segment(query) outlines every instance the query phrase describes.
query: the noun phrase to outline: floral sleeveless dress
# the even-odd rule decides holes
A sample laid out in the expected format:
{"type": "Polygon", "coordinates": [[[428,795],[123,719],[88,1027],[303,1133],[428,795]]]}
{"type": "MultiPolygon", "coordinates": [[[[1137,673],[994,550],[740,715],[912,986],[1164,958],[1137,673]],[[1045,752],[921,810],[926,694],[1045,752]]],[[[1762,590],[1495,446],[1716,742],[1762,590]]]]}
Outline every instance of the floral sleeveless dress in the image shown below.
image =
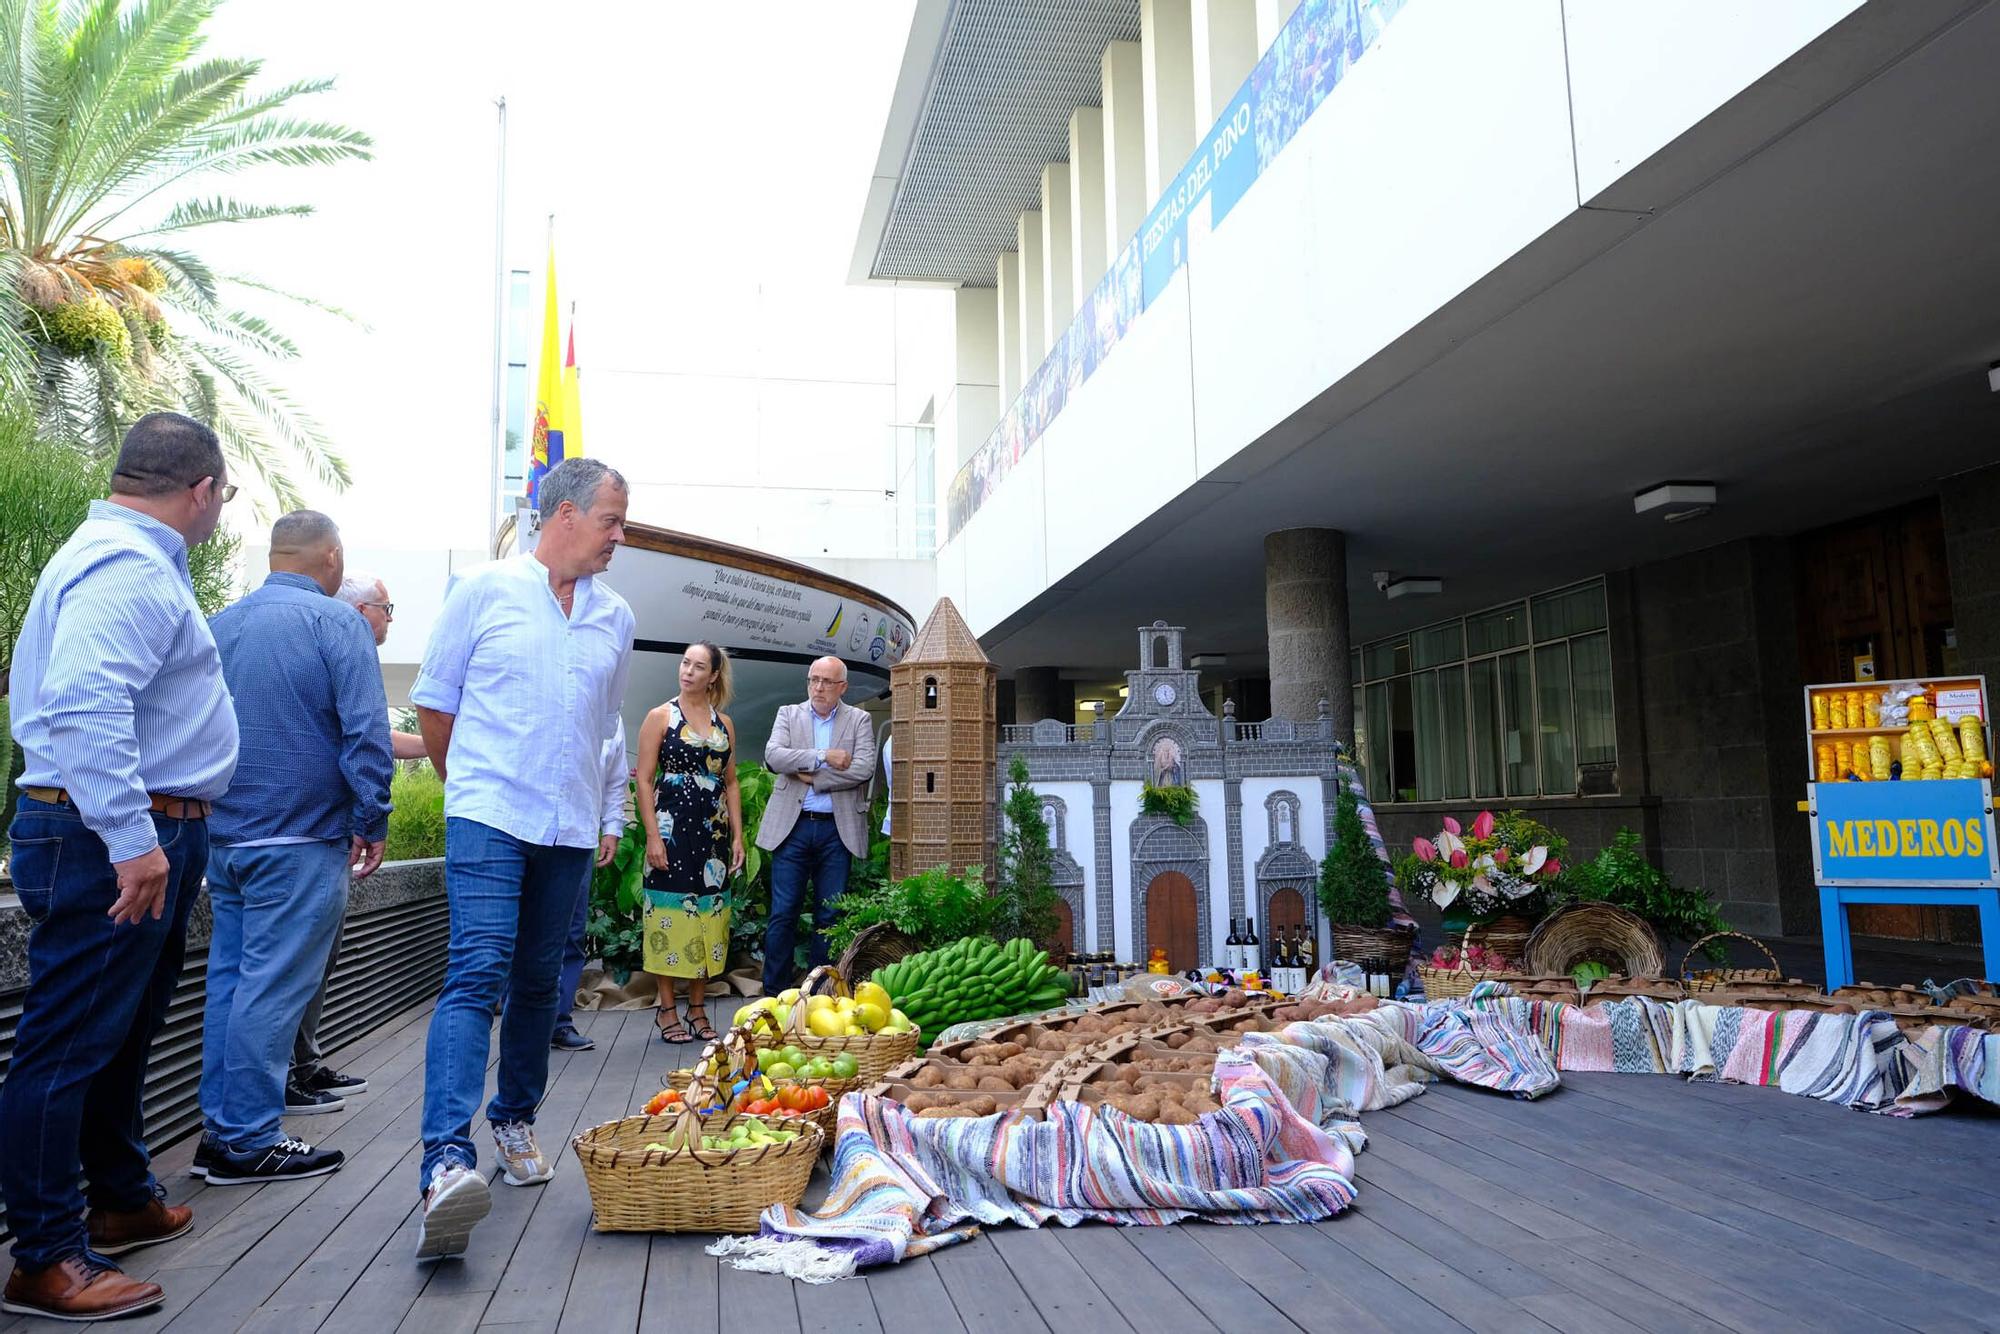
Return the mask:
{"type": "Polygon", "coordinates": [[[662,737],[653,797],[668,866],[663,870],[648,869],[644,882],[645,911],[644,968],[651,974],[681,978],[704,978],[721,976],[728,958],[731,910],[727,882],[730,829],[722,798],[732,750],[728,732],[717,719],[710,733],[704,734],[683,716],[677,700],[668,702],[668,724],[662,737]]]}

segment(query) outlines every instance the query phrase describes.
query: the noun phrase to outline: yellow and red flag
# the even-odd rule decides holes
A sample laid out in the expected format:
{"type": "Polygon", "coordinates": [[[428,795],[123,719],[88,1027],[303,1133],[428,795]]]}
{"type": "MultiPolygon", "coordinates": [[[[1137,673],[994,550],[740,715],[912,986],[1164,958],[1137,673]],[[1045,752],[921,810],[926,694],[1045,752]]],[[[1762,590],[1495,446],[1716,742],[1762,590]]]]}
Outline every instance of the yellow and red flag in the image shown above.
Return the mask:
{"type": "Polygon", "coordinates": [[[531,506],[537,503],[539,481],[567,455],[564,383],[559,346],[559,311],[553,242],[551,237],[547,270],[545,309],[527,473],[527,497],[531,506]]]}

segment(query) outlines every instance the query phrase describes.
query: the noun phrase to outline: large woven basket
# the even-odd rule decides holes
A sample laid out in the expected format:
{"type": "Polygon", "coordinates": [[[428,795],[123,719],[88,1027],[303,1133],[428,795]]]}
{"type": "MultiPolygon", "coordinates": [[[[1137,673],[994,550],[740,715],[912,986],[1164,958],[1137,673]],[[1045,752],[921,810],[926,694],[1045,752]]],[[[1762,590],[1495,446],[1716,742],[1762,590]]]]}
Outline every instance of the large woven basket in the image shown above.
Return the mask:
{"type": "Polygon", "coordinates": [[[859,981],[868,979],[879,969],[919,951],[919,942],[888,923],[876,923],[858,933],[834,965],[842,977],[859,981]]]}
{"type": "Polygon", "coordinates": [[[916,1055],[921,1035],[917,1030],[826,1037],[812,1034],[806,1025],[807,1013],[806,998],[816,994],[851,995],[845,976],[832,966],[824,965],[811,971],[800,985],[800,1001],[793,1005],[790,1023],[784,1028],[784,1041],[809,1053],[832,1056],[843,1052],[852,1053],[857,1059],[859,1081],[865,1085],[877,1081],[891,1068],[916,1055]]]}
{"type": "Polygon", "coordinates": [[[663,1117],[635,1116],[587,1129],[572,1140],[594,1207],[593,1227],[599,1231],[754,1233],[763,1210],[773,1204],[796,1206],[801,1202],[825,1137],[818,1125],[801,1121],[798,1137],[790,1142],[743,1150],[717,1151],[684,1147],[672,1151],[648,1150],[645,1145],[663,1141],[674,1129],[693,1136],[727,1130],[737,1117],[699,1117],[687,1110],[663,1117]]]}
{"type": "Polygon", "coordinates": [[[1507,913],[1491,919],[1480,926],[1481,944],[1515,964],[1522,960],[1527,944],[1537,924],[1527,917],[1507,913]]]}
{"type": "Polygon", "coordinates": [[[1680,971],[1682,984],[1688,992],[1708,992],[1736,985],[1781,982],[1785,980],[1774,956],[1762,943],[1747,935],[1732,931],[1713,932],[1694,942],[1683,957],[1680,971]],[[1757,948],[1770,965],[1767,969],[1751,968],[1711,968],[1691,971],[1689,965],[1696,951],[1709,942],[1725,938],[1744,941],[1757,948]]]}
{"type": "Polygon", "coordinates": [[[1335,923],[1330,929],[1335,959],[1353,962],[1384,961],[1392,977],[1398,977],[1406,971],[1415,937],[1415,931],[1407,928],[1371,928],[1335,923]]]}
{"type": "Polygon", "coordinates": [[[1466,952],[1474,942],[1473,937],[1484,930],[1479,923],[1468,928],[1460,944],[1460,962],[1458,966],[1447,968],[1420,963],[1415,970],[1423,984],[1426,998],[1430,1000],[1448,999],[1466,996],[1482,981],[1504,978],[1505,974],[1492,970],[1475,970],[1465,966],[1466,952]]]}
{"type": "Polygon", "coordinates": [[[1608,903],[1589,901],[1567,905],[1537,924],[1521,957],[1521,970],[1528,975],[1565,976],[1581,963],[1599,962],[1630,978],[1660,977],[1663,964],[1658,938],[1652,927],[1637,915],[1608,903]]]}

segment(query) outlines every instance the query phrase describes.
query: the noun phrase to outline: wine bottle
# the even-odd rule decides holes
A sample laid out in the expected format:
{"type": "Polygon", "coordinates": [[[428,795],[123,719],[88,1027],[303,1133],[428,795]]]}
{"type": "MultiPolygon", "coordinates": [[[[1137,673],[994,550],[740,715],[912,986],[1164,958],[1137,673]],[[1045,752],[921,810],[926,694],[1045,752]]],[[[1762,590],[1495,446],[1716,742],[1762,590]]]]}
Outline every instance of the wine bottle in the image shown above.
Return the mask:
{"type": "Polygon", "coordinates": [[[1261,953],[1260,942],[1255,929],[1254,917],[1246,917],[1246,931],[1243,943],[1243,972],[1261,971],[1261,953]]]}
{"type": "Polygon", "coordinates": [[[1302,928],[1299,944],[1299,965],[1305,977],[1305,985],[1310,985],[1316,972],[1316,943],[1310,934],[1305,933],[1302,928]]]}
{"type": "Polygon", "coordinates": [[[1229,932],[1217,963],[1218,968],[1232,972],[1237,970],[1239,963],[1240,934],[1238,928],[1238,919],[1232,916],[1229,920],[1229,932]]]}

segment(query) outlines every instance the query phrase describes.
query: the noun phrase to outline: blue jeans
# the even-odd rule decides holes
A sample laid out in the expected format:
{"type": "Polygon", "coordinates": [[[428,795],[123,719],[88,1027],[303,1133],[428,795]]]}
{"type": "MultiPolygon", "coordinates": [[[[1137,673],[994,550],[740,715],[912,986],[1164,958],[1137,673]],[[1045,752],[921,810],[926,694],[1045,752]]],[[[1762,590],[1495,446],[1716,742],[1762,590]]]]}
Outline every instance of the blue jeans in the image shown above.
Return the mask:
{"type": "Polygon", "coordinates": [[[531,1121],[545,1090],[565,930],[574,913],[579,880],[594,859],[594,849],[533,845],[486,825],[457,816],[446,820],[446,879],[450,926],[447,973],[427,1036],[420,1189],[443,1160],[453,1159],[471,1168],[478,1160],[469,1132],[484,1083],[495,1004],[505,987],[497,1092],[486,1112],[489,1122],[531,1121]]]}
{"type": "Polygon", "coordinates": [[[556,1028],[574,1027],[573,1018],[574,1001],[587,955],[587,932],[590,891],[595,871],[594,862],[586,872],[578,894],[576,907],[565,942],[560,975],[556,1028]]]}
{"type": "Polygon", "coordinates": [[[70,806],[41,803],[23,795],[11,827],[13,880],[24,911],[33,924],[28,941],[30,979],[0,1100],[0,1179],[17,1264],[34,1272],[86,1249],[85,1206],[129,1211],[150,1201],[154,1185],[144,1140],[141,1098],[150,1047],[163,1022],[182,967],[187,923],[208,857],[207,823],[152,816],[169,867],[163,916],[115,926],[106,914],[119,894],[106,847],[70,806]],[[78,1186],[81,1177],[89,1179],[88,1199],[78,1186]]]}
{"type": "Polygon", "coordinates": [[[350,841],[342,840],[250,847],[218,846],[212,850],[208,884],[213,923],[206,989],[200,1098],[205,1130],[233,1148],[244,1151],[269,1147],[283,1139],[284,1088],[299,1024],[322,979],[343,918],[348,893],[350,841]]]}
{"type": "Polygon", "coordinates": [[[772,860],[772,906],[765,939],[763,986],[766,994],[775,994],[790,985],[794,977],[796,921],[805,900],[808,879],[814,892],[813,931],[810,959],[814,967],[827,961],[826,931],[833,925],[835,905],[846,884],[851,858],[832,819],[809,819],[802,813],[798,822],[776,850],[772,860]]]}

